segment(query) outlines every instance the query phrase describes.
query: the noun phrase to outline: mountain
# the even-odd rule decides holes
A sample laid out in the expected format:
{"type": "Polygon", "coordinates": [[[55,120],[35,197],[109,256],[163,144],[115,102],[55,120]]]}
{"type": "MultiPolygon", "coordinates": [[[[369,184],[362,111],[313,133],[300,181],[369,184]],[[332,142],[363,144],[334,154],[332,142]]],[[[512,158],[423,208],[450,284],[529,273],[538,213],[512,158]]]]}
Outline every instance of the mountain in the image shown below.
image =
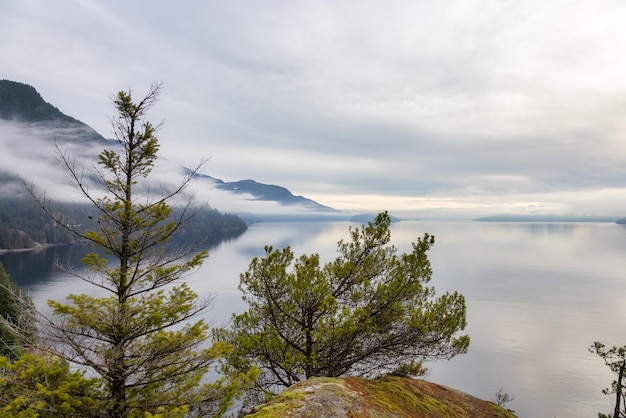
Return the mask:
{"type": "Polygon", "coordinates": [[[0,83],[0,120],[19,122],[27,126],[45,128],[51,133],[50,137],[60,142],[77,140],[96,141],[103,145],[107,141],[92,128],[82,122],[63,113],[57,108],[44,100],[34,87],[26,84],[3,79],[0,83]]]}
{"type": "MultiPolygon", "coordinates": [[[[79,229],[88,230],[94,227],[93,218],[98,216],[90,204],[73,202],[77,196],[74,190],[67,186],[68,181],[59,165],[58,152],[66,153],[68,163],[88,168],[94,165],[98,155],[104,148],[112,147],[112,141],[104,138],[89,126],[78,120],[62,113],[59,109],[46,102],[32,86],[8,80],[0,80],[0,146],[3,151],[0,155],[0,244],[0,250],[33,248],[53,244],[75,244],[77,238],[67,230],[54,223],[33,201],[21,183],[20,179],[55,201],[50,204],[64,214],[68,223],[79,229]]],[[[200,242],[209,246],[223,238],[235,237],[246,231],[247,227],[244,221],[235,215],[222,213],[208,206],[199,209],[197,214],[188,222],[176,238],[187,243],[200,242]]],[[[82,180],[96,194],[101,180],[87,169],[82,180]]]]}
{"type": "MultiPolygon", "coordinates": [[[[355,215],[349,218],[349,221],[353,222],[357,222],[362,224],[366,224],[367,223],[372,222],[376,219],[377,215],[376,213],[363,213],[361,214],[355,215]]],[[[401,221],[400,220],[400,219],[392,215],[390,215],[390,219],[392,223],[401,221]]]]}
{"type": "Polygon", "coordinates": [[[82,123],[75,119],[60,112],[57,108],[46,102],[42,98],[35,88],[29,85],[4,79],[0,81],[0,119],[11,120],[16,120],[26,122],[54,121],[61,120],[72,123],[82,123]]]}
{"type": "Polygon", "coordinates": [[[289,190],[281,186],[259,183],[251,179],[232,182],[228,182],[206,175],[200,175],[199,178],[205,181],[211,182],[215,188],[237,194],[246,194],[251,195],[253,200],[278,202],[283,205],[290,206],[299,206],[308,210],[326,212],[338,212],[334,209],[304,197],[293,195],[289,190]]]}
{"type": "MultiPolygon", "coordinates": [[[[74,190],[68,187],[64,172],[59,167],[59,151],[65,153],[77,167],[86,167],[84,181],[95,180],[91,185],[91,191],[97,191],[98,177],[88,169],[94,165],[101,151],[114,145],[112,141],[105,138],[83,122],[65,114],[56,107],[44,100],[34,87],[23,83],[7,80],[0,80],[0,149],[0,196],[4,196],[0,206],[0,248],[20,248],[43,244],[70,242],[72,238],[58,233],[54,229],[48,230],[43,218],[28,222],[14,218],[33,211],[24,205],[33,205],[19,180],[18,175],[27,183],[35,185],[37,189],[72,206],[71,200],[76,197],[74,190]]],[[[205,202],[229,202],[228,212],[237,214],[236,219],[228,217],[219,219],[214,212],[210,218],[203,217],[203,226],[198,231],[214,230],[209,224],[216,222],[223,224],[226,230],[242,231],[241,218],[249,222],[288,220],[324,220],[347,217],[334,209],[301,196],[294,195],[284,187],[259,183],[253,180],[228,182],[209,176],[200,176],[193,188],[198,189],[198,197],[205,202]]],[[[182,169],[163,158],[155,169],[153,178],[160,178],[159,184],[149,186],[155,189],[169,190],[182,169]]],[[[188,230],[187,236],[197,235],[188,230]]],[[[81,210],[68,209],[78,214],[81,210]]]]}
{"type": "Polygon", "coordinates": [[[616,218],[611,216],[590,216],[582,215],[578,216],[574,215],[513,215],[502,214],[477,218],[473,221],[486,222],[616,222],[616,218]]]}
{"type": "MultiPolygon", "coordinates": [[[[72,153],[93,160],[102,149],[111,146],[111,142],[84,123],[63,113],[57,108],[44,100],[33,86],[9,80],[0,80],[0,119],[13,122],[20,127],[20,139],[0,138],[13,142],[21,141],[25,136],[32,140],[36,136],[45,137],[49,145],[51,140],[63,146],[70,144],[72,153]]],[[[251,179],[229,182],[210,176],[201,176],[198,180],[209,184],[211,190],[219,190],[235,196],[246,202],[275,202],[286,209],[279,211],[281,216],[295,212],[305,212],[309,215],[335,213],[334,209],[304,197],[294,195],[287,189],[281,186],[259,183],[251,179]]],[[[230,211],[255,215],[254,210],[247,205],[239,210],[230,211]]],[[[7,173],[0,167],[0,182],[3,176],[15,177],[13,173],[7,173]]],[[[50,158],[51,165],[55,157],[54,152],[50,152],[42,158],[50,158]]],[[[44,144],[29,148],[41,150],[44,144]]],[[[268,209],[261,209],[261,213],[268,215],[268,209]]],[[[14,144],[4,144],[4,148],[12,146],[14,144]]],[[[19,156],[20,160],[28,156],[19,156]]]]}
{"type": "Polygon", "coordinates": [[[25,192],[18,180],[17,174],[28,182],[47,186],[51,183],[59,183],[66,180],[54,175],[59,166],[58,157],[55,146],[63,150],[71,149],[71,152],[79,158],[88,158],[92,161],[96,158],[99,151],[111,143],[86,124],[61,112],[60,110],[44,100],[33,86],[9,80],[0,80],[0,145],[2,152],[0,159],[0,195],[23,196],[25,192]]]}

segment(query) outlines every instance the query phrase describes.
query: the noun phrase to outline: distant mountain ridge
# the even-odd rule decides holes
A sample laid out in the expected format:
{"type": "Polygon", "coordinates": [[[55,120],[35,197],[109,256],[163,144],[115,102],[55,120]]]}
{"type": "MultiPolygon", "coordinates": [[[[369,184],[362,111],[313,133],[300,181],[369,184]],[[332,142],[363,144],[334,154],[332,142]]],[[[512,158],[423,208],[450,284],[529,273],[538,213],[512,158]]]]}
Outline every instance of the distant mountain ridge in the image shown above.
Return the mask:
{"type": "MultiPolygon", "coordinates": [[[[0,119],[21,123],[28,127],[45,131],[47,141],[53,139],[58,142],[71,143],[70,151],[89,155],[94,149],[93,145],[104,148],[111,145],[111,140],[107,140],[87,125],[80,121],[63,113],[57,108],[44,100],[34,87],[23,83],[7,80],[0,80],[0,119]]],[[[247,194],[253,197],[247,200],[275,202],[288,208],[293,207],[294,211],[300,211],[321,216],[331,213],[339,213],[334,209],[302,196],[294,195],[287,189],[281,186],[260,183],[250,179],[231,182],[226,182],[220,179],[204,175],[199,177],[200,181],[210,182],[211,187],[226,192],[237,195],[247,194]]],[[[0,166],[0,185],[10,182],[15,180],[15,174],[7,172],[0,166]]],[[[4,137],[5,142],[12,139],[4,137]]]]}
{"type": "MultiPolygon", "coordinates": [[[[357,222],[363,224],[369,223],[370,222],[374,222],[377,216],[377,213],[365,213],[361,214],[355,215],[349,218],[349,221],[353,222],[357,222]]],[[[390,219],[392,223],[396,222],[400,222],[398,221],[402,220],[394,216],[390,215],[390,219]]]]}
{"type": "Polygon", "coordinates": [[[336,210],[328,206],[323,205],[313,200],[300,196],[293,195],[288,189],[280,186],[260,183],[250,179],[231,182],[226,182],[220,179],[205,175],[201,175],[198,177],[202,180],[212,181],[216,188],[238,194],[250,194],[257,200],[278,202],[284,205],[297,205],[311,210],[327,212],[336,212],[336,210]]]}
{"type": "Polygon", "coordinates": [[[615,222],[620,223],[616,217],[610,216],[590,216],[582,215],[578,216],[574,215],[523,215],[501,214],[499,215],[487,216],[474,219],[475,221],[484,222],[615,222]]]}

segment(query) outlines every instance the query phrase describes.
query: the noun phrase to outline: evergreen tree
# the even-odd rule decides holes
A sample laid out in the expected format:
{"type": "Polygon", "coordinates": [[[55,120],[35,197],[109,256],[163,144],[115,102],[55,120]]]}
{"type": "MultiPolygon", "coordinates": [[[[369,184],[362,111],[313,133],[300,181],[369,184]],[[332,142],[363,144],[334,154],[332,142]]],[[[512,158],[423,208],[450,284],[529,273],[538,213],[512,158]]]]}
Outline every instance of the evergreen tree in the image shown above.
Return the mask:
{"type": "Polygon", "coordinates": [[[44,355],[40,356],[30,353],[26,353],[18,359],[11,359],[0,355],[0,418],[28,418],[32,417],[45,418],[98,416],[93,411],[98,411],[100,392],[98,379],[85,377],[83,370],[71,370],[68,363],[61,359],[44,355]]]}
{"type": "Polygon", "coordinates": [[[34,308],[29,298],[18,288],[0,262],[0,355],[13,359],[18,358],[24,347],[23,346],[27,340],[32,340],[35,334],[35,327],[32,320],[34,308]]]}
{"type": "MultiPolygon", "coordinates": [[[[106,295],[70,294],[66,302],[48,301],[53,315],[44,318],[43,334],[49,350],[56,356],[94,371],[102,382],[103,393],[99,409],[90,415],[115,418],[140,417],[156,414],[167,416],[204,416],[221,415],[231,405],[240,385],[244,385],[253,375],[245,373],[213,383],[205,383],[203,379],[215,361],[229,352],[233,347],[225,343],[207,344],[208,325],[203,320],[191,320],[210,306],[210,300],[199,300],[195,292],[180,280],[186,273],[199,266],[207,256],[206,252],[193,253],[192,249],[171,249],[163,246],[185,223],[189,216],[189,203],[172,219],[172,210],[168,203],[183,191],[198,170],[191,170],[177,189],[155,199],[148,194],[138,193],[150,173],[157,159],[159,144],[155,135],[156,127],[145,119],[146,112],[156,103],[161,87],[157,84],[138,102],[134,101],[130,92],[120,92],[113,98],[117,114],[112,123],[117,142],[117,148],[105,150],[100,154],[96,174],[107,193],[97,196],[91,193],[87,180],[67,153],[60,153],[63,165],[76,188],[98,211],[97,229],[85,233],[75,230],[78,235],[105,251],[103,256],[92,252],[82,260],[91,270],[82,278],[106,295]]],[[[30,190],[47,213],[60,224],[71,229],[50,207],[45,197],[38,196],[30,190]]]]}
{"type": "Polygon", "coordinates": [[[216,338],[233,343],[235,347],[225,368],[225,373],[239,373],[255,365],[262,370],[252,394],[253,401],[259,401],[277,390],[313,376],[372,376],[397,371],[422,371],[419,360],[448,359],[467,350],[470,341],[467,335],[455,336],[466,324],[466,309],[463,296],[457,293],[448,293],[436,298],[434,288],[428,286],[432,272],[426,253],[434,242],[434,237],[427,234],[413,243],[413,252],[397,256],[395,247],[390,244],[390,216],[385,212],[361,229],[350,229],[351,242],[339,241],[338,247],[339,256],[333,261],[321,266],[318,254],[304,255],[296,260],[290,248],[278,250],[266,246],[266,257],[253,259],[247,272],[241,275],[240,287],[250,308],[245,313],[233,316],[231,329],[214,330],[216,338]]]}
{"type": "Polygon", "coordinates": [[[626,368],[626,346],[620,347],[614,346],[609,349],[601,342],[594,342],[589,351],[597,355],[603,359],[605,363],[618,378],[611,383],[611,388],[602,389],[604,394],[616,394],[614,409],[612,414],[608,414],[598,413],[599,418],[618,418],[626,416],[626,385],[623,381],[626,368]]]}

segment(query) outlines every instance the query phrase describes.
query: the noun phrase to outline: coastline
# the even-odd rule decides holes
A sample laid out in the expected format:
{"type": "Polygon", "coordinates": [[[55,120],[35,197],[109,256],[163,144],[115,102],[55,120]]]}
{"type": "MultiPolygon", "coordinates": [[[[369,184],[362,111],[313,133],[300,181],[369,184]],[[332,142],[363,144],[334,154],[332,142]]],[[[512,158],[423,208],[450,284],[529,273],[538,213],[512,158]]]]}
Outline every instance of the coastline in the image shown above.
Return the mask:
{"type": "Polygon", "coordinates": [[[71,243],[61,243],[59,244],[37,244],[36,246],[27,248],[5,249],[0,248],[0,254],[11,253],[16,252],[20,252],[37,251],[49,248],[54,246],[71,245],[75,245],[71,243]]]}

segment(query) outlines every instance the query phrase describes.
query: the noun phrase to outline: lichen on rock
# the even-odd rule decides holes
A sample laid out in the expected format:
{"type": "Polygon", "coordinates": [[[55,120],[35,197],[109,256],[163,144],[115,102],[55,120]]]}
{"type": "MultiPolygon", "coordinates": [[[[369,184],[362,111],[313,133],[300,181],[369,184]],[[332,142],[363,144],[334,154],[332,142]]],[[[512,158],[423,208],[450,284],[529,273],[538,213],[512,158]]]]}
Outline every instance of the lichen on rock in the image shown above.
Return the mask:
{"type": "Polygon", "coordinates": [[[259,406],[246,418],[281,417],[303,418],[308,417],[341,418],[455,418],[459,417],[472,418],[517,418],[513,413],[491,402],[479,399],[468,394],[440,385],[422,380],[389,376],[376,379],[352,378],[312,378],[292,386],[268,403],[259,406]]]}

